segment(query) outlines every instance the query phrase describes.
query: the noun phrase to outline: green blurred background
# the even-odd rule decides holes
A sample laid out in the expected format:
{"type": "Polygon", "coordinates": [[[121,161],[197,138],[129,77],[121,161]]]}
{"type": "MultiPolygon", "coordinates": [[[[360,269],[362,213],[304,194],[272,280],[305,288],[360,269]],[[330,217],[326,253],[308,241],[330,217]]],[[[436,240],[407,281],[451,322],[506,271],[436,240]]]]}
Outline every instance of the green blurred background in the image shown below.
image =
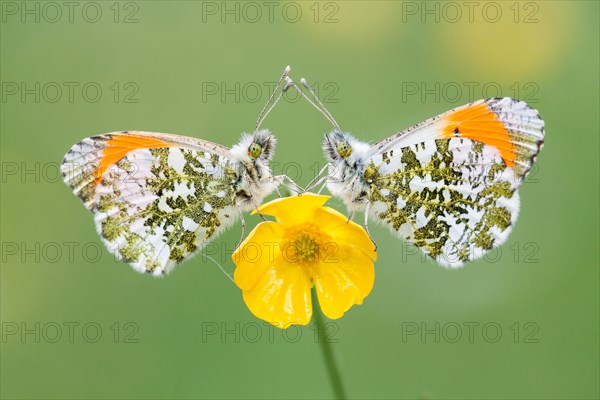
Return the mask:
{"type": "MultiPolygon", "coordinates": [[[[599,398],[599,255],[598,214],[599,4],[595,1],[499,2],[492,4],[398,2],[388,1],[256,3],[178,1],[90,2],[2,2],[1,48],[2,95],[0,122],[2,170],[1,211],[2,266],[1,271],[1,394],[3,398],[325,398],[333,395],[312,326],[286,331],[272,330],[250,314],[239,291],[215,265],[199,256],[181,266],[163,281],[140,275],[112,258],[97,237],[91,215],[57,176],[57,166],[70,146],[86,136],[118,130],[134,129],[185,134],[232,146],[241,132],[251,130],[272,84],[289,63],[294,80],[304,76],[315,85],[341,126],[364,140],[375,141],[451,108],[482,97],[515,96],[531,102],[546,120],[547,140],[534,172],[521,189],[521,216],[507,243],[491,256],[452,272],[426,261],[380,226],[371,227],[379,246],[375,287],[365,302],[328,327],[348,395],[357,398],[599,398]]],[[[323,163],[320,141],[329,124],[308,105],[291,96],[276,109],[264,124],[280,138],[273,169],[279,173],[284,168],[304,186],[314,174],[314,165],[323,163]]],[[[229,273],[235,269],[228,255],[239,238],[239,224],[218,239],[219,253],[213,255],[229,273]]],[[[341,201],[331,200],[333,206],[343,211],[341,201]]],[[[259,218],[248,217],[250,228],[259,218]]]]}

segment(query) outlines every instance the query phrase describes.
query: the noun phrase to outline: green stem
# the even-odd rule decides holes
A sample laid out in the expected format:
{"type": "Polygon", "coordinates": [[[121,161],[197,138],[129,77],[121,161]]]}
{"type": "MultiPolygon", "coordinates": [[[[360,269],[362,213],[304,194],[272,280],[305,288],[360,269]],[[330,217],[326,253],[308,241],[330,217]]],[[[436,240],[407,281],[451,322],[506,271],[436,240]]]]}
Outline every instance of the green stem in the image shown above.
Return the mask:
{"type": "Polygon", "coordinates": [[[333,354],[333,350],[330,342],[327,338],[327,334],[323,315],[317,300],[316,290],[313,288],[312,293],[312,297],[314,321],[317,325],[319,343],[329,377],[330,382],[336,399],[347,399],[339,371],[333,354]]]}

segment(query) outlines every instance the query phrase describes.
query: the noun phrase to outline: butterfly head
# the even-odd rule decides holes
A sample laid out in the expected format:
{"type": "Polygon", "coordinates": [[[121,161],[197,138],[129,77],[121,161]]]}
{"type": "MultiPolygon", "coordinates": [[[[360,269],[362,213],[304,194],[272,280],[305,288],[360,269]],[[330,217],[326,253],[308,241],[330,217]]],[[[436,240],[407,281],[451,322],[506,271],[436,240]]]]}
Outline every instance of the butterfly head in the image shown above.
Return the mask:
{"type": "Polygon", "coordinates": [[[349,161],[357,155],[356,153],[361,144],[361,143],[349,134],[336,129],[325,135],[323,146],[326,157],[328,157],[330,161],[334,162],[346,160],[349,161]]]}
{"type": "Polygon", "coordinates": [[[250,143],[247,149],[247,153],[252,159],[269,160],[272,158],[274,152],[276,141],[275,137],[267,130],[260,130],[254,134],[250,143]]]}
{"type": "Polygon", "coordinates": [[[243,161],[268,161],[273,157],[276,141],[275,137],[267,130],[260,130],[252,135],[244,134],[238,143],[239,144],[234,145],[231,150],[238,160],[243,161]]]}

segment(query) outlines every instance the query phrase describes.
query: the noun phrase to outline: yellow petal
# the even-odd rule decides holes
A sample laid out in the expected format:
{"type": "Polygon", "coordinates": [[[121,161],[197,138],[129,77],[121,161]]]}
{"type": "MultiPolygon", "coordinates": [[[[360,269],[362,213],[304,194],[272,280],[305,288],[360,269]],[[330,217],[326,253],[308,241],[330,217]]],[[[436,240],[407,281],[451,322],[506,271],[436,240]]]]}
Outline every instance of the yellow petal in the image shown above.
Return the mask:
{"type": "Polygon", "coordinates": [[[288,225],[292,225],[304,222],[311,219],[315,211],[324,205],[331,196],[318,195],[311,193],[305,193],[303,194],[277,199],[267,203],[259,207],[258,211],[265,214],[275,216],[278,222],[288,225]]]}
{"type": "Polygon", "coordinates": [[[288,328],[291,324],[305,325],[309,323],[312,315],[312,307],[310,291],[312,285],[308,274],[301,265],[289,263],[279,259],[262,274],[252,289],[243,291],[243,297],[247,306],[255,316],[283,329],[288,328]]]}
{"type": "Polygon", "coordinates": [[[252,288],[258,279],[272,264],[280,253],[279,243],[283,234],[283,229],[280,223],[273,222],[261,222],[255,228],[241,244],[232,255],[232,259],[236,265],[236,269],[234,273],[234,280],[238,287],[244,290],[252,288]]]}
{"type": "Polygon", "coordinates": [[[374,244],[369,237],[364,228],[352,221],[348,222],[348,217],[333,209],[328,207],[321,207],[315,211],[314,216],[315,223],[332,237],[333,242],[340,245],[344,244],[359,248],[375,262],[377,257],[374,244]]]}
{"type": "Polygon", "coordinates": [[[324,314],[331,319],[340,318],[353,304],[362,304],[363,300],[372,290],[374,282],[374,268],[372,259],[361,250],[355,247],[340,245],[336,253],[331,257],[318,263],[313,274],[313,278],[316,288],[320,306],[324,314]]]}

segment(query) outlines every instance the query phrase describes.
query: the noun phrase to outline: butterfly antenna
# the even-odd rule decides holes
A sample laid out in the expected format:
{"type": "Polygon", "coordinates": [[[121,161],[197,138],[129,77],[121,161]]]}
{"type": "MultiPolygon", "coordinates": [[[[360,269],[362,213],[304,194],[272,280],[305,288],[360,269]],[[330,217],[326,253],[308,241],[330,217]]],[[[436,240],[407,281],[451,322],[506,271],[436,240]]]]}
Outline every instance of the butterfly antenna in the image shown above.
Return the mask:
{"type": "Polygon", "coordinates": [[[287,66],[284,71],[278,82],[276,87],[263,108],[257,120],[254,132],[257,132],[260,126],[266,117],[273,108],[277,103],[281,97],[281,95],[275,100],[273,104],[271,104],[282,83],[287,77],[291,69],[290,66],[287,66]]]}
{"type": "Polygon", "coordinates": [[[305,78],[301,78],[301,83],[311,94],[316,101],[319,106],[321,107],[322,111],[328,115],[330,120],[333,121],[334,126],[339,130],[339,125],[332,115],[327,109],[324,105],[311,87],[308,83],[305,78]]]}
{"type": "Polygon", "coordinates": [[[302,97],[306,100],[318,111],[337,129],[340,130],[339,126],[335,120],[325,111],[305,94],[299,86],[288,77],[286,77],[287,86],[294,87],[302,97]]]}
{"type": "MultiPolygon", "coordinates": [[[[277,104],[281,99],[285,93],[289,88],[289,86],[286,82],[286,84],[281,91],[279,95],[276,99],[266,111],[263,116],[262,120],[259,122],[263,123],[262,122],[275,107],[277,104]]],[[[255,131],[256,134],[256,132],[260,126],[260,124],[258,124],[255,131]]]]}

